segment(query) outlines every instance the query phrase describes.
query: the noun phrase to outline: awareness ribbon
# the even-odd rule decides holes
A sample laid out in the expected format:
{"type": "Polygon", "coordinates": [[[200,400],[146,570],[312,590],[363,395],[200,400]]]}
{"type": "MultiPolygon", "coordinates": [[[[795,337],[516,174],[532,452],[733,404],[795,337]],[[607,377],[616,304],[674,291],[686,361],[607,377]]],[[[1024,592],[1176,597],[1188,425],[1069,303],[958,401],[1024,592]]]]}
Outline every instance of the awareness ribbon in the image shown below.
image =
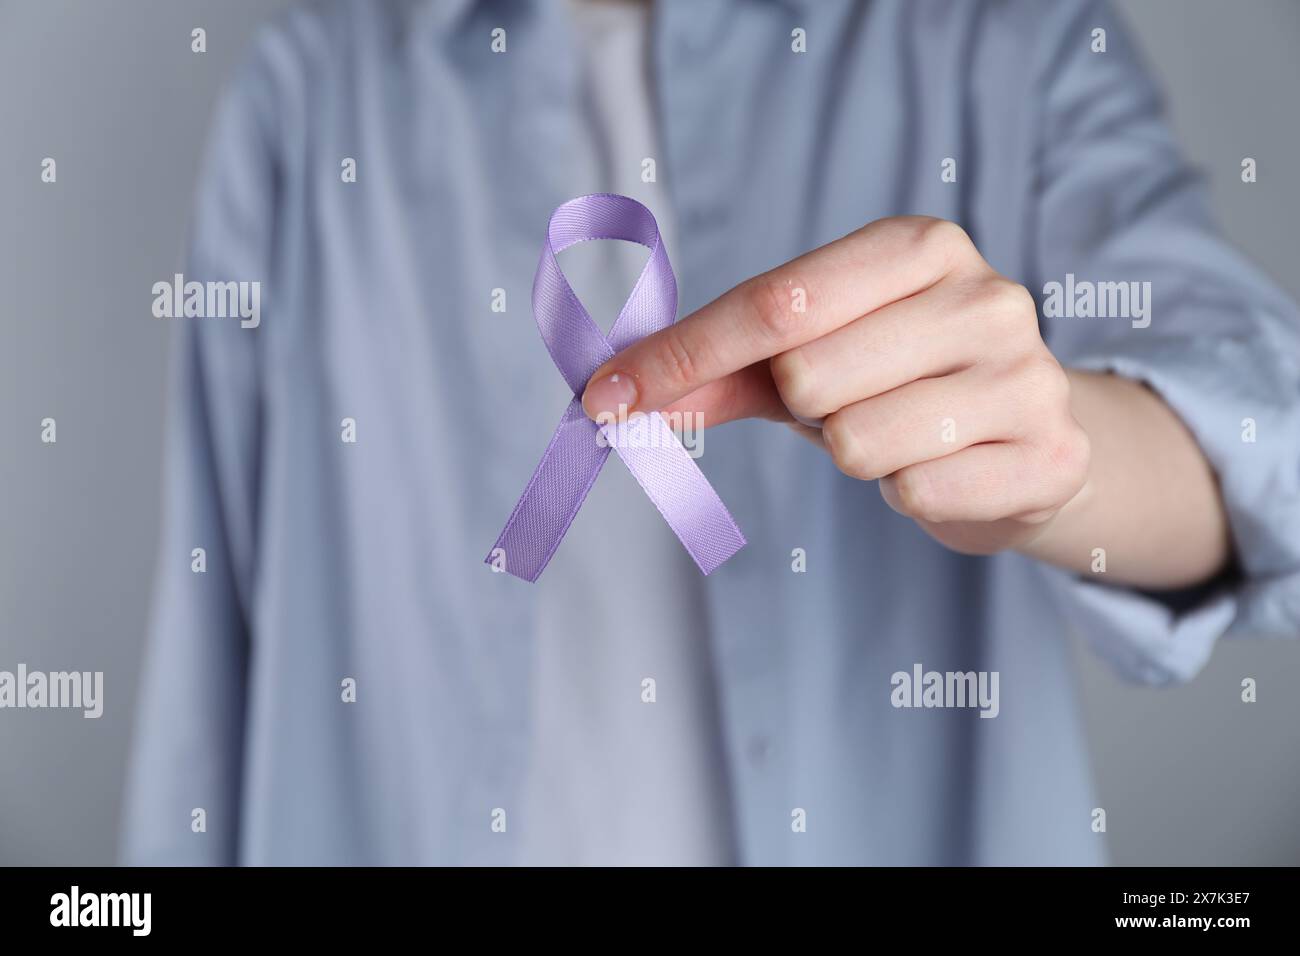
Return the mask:
{"type": "Polygon", "coordinates": [[[533,287],[533,315],[553,361],[574,394],[547,448],[485,563],[494,564],[504,554],[504,569],[529,583],[537,580],[561,542],[613,447],[705,575],[713,571],[747,543],[730,513],[660,413],[620,415],[620,420],[599,424],[587,417],[579,400],[590,377],[604,362],[632,343],[675,322],[677,302],[676,281],[652,213],[638,201],[620,195],[596,194],[573,199],[559,206],[551,217],[533,287]],[[628,240],[650,248],[650,257],[608,335],[603,334],[568,284],[555,255],[576,243],[596,239],[628,240]]]}

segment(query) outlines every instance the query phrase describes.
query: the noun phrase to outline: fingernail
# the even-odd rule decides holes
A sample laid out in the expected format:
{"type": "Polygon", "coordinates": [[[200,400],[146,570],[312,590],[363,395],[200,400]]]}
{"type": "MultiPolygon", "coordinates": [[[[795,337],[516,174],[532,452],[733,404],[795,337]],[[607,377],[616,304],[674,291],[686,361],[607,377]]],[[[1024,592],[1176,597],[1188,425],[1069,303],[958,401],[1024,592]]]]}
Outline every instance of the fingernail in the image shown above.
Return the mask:
{"type": "Polygon", "coordinates": [[[636,385],[631,376],[625,373],[614,373],[589,383],[583,395],[582,404],[585,412],[594,419],[602,413],[619,414],[621,407],[629,411],[634,408],[637,397],[636,385]]]}

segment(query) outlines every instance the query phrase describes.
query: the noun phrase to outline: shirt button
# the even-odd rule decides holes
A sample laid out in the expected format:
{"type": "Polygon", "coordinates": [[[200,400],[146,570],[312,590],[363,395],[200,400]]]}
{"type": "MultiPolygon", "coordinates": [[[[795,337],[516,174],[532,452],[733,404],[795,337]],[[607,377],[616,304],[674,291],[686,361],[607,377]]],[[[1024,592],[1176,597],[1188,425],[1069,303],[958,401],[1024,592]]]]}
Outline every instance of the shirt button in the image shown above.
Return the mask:
{"type": "Polygon", "coordinates": [[[770,741],[764,736],[756,736],[751,738],[747,746],[747,755],[750,763],[756,767],[760,767],[766,762],[770,749],[770,741]]]}

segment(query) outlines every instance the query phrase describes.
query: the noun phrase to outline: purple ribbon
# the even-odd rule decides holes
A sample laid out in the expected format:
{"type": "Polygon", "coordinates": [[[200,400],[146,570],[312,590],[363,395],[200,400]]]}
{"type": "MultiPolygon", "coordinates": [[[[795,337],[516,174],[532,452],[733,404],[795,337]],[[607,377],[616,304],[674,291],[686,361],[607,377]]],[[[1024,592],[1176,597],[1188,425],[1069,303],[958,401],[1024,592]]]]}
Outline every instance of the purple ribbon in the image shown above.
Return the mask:
{"type": "Polygon", "coordinates": [[[579,399],[594,371],[628,345],[671,324],[676,319],[677,291],[675,279],[652,213],[638,201],[619,195],[595,194],[574,199],[559,206],[551,217],[533,288],[533,314],[553,361],[575,394],[538,465],[485,563],[504,553],[504,569],[528,582],[535,582],[559,546],[613,447],[705,575],[713,571],[747,543],[744,536],[710,484],[659,412],[626,416],[626,420],[599,425],[586,416],[579,399]],[[595,239],[627,240],[650,248],[650,256],[608,337],[601,332],[571,288],[557,262],[556,254],[579,242],[595,239]]]}

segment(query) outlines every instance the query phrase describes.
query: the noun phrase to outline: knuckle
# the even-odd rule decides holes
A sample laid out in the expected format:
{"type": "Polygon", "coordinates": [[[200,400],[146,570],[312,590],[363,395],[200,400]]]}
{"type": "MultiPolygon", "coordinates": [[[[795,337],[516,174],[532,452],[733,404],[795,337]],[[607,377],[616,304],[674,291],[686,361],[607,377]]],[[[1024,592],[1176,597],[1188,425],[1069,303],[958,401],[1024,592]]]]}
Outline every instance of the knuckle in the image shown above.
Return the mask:
{"type": "Polygon", "coordinates": [[[918,520],[936,523],[942,519],[937,500],[931,485],[922,469],[913,467],[902,470],[893,477],[894,486],[900,509],[907,515],[918,520]]]}
{"type": "Polygon", "coordinates": [[[1049,440],[1045,452],[1048,463],[1055,473],[1073,478],[1086,474],[1090,459],[1090,442],[1084,429],[1072,420],[1049,440]]]}
{"type": "Polygon", "coordinates": [[[921,217],[918,226],[918,242],[924,248],[949,261],[972,246],[972,241],[962,226],[950,220],[935,218],[921,217]]]}
{"type": "Polygon", "coordinates": [[[692,349],[680,334],[671,333],[663,336],[656,357],[661,379],[675,391],[691,390],[696,385],[698,364],[692,349]]]}
{"type": "Polygon", "coordinates": [[[805,355],[798,348],[774,356],[769,363],[771,374],[778,393],[788,409],[798,415],[815,418],[824,413],[818,406],[816,377],[805,355]]]}
{"type": "Polygon", "coordinates": [[[1041,353],[1029,361],[1029,374],[1039,400],[1054,406],[1068,406],[1070,393],[1070,383],[1065,371],[1050,353],[1041,353]]]}
{"type": "Polygon", "coordinates": [[[981,283],[977,298],[981,311],[991,318],[1018,326],[1029,316],[1036,316],[1036,305],[1030,292],[1022,285],[1002,276],[995,276],[981,283]]]}
{"type": "Polygon", "coordinates": [[[1024,409],[1051,410],[1068,407],[1070,399],[1070,388],[1068,376],[1052,354],[1043,350],[1036,350],[1014,362],[1010,371],[1013,393],[1024,409]]]}
{"type": "Polygon", "coordinates": [[[864,480],[871,480],[879,476],[871,473],[870,463],[854,432],[851,422],[842,415],[834,414],[826,418],[822,426],[823,438],[829,449],[833,461],[838,469],[848,476],[864,480]]]}
{"type": "Polygon", "coordinates": [[[760,276],[751,280],[746,288],[745,303],[754,327],[767,341],[783,342],[788,340],[798,318],[791,290],[801,285],[793,280],[785,280],[772,276],[760,276]]]}

